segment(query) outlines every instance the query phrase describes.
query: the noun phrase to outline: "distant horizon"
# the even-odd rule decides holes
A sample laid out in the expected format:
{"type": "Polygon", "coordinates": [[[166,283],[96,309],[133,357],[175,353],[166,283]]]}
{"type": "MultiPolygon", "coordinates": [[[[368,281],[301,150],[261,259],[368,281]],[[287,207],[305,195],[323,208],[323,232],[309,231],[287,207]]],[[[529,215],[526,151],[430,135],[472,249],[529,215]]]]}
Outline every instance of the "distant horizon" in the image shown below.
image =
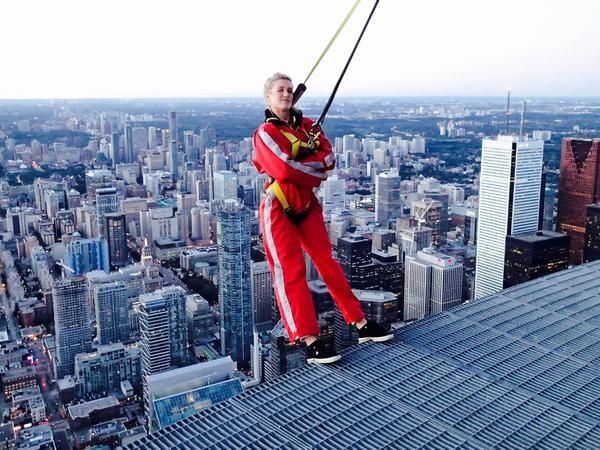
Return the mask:
{"type": "MultiPolygon", "coordinates": [[[[48,97],[26,98],[0,98],[0,102],[70,101],[129,101],[142,100],[165,101],[213,100],[244,100],[263,101],[262,97],[242,95],[234,96],[216,95],[214,96],[199,96],[163,97],[159,96],[89,97],[48,97]]],[[[336,101],[344,99],[502,99],[506,100],[506,94],[502,95],[474,95],[462,94],[458,95],[444,94],[439,94],[435,95],[396,95],[392,96],[370,95],[340,95],[336,96],[336,101]]],[[[515,95],[511,93],[511,104],[517,100],[546,99],[573,99],[600,100],[600,95],[566,95],[562,96],[556,95],[547,95],[529,96],[515,95]]],[[[325,100],[329,97],[326,95],[318,95],[314,96],[306,95],[302,99],[309,100],[325,100]]]]}

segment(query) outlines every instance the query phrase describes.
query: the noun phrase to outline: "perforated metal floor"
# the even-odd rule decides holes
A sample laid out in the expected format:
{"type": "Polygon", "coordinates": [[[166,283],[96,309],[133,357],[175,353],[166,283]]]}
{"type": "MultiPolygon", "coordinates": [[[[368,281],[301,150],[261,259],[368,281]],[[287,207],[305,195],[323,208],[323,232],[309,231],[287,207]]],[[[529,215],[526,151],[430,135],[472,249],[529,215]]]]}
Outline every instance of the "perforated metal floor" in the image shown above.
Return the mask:
{"type": "Polygon", "coordinates": [[[491,449],[557,448],[600,449],[600,264],[596,262],[545,277],[419,322],[401,330],[390,343],[361,345],[344,353],[342,362],[334,366],[309,366],[289,373],[272,382],[264,384],[133,444],[125,448],[162,449],[182,448],[331,449],[353,448],[370,449],[491,449]]]}

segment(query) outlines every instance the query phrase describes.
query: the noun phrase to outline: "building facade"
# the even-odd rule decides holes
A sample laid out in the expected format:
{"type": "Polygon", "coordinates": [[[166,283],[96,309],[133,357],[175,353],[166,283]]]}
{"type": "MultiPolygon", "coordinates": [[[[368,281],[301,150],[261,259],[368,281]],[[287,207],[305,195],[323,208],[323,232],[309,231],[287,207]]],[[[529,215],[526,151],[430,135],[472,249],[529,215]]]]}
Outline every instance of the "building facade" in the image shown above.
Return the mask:
{"type": "Polygon", "coordinates": [[[586,224],[583,259],[583,262],[591,262],[600,259],[600,204],[596,204],[594,205],[587,205],[586,224]]]}
{"type": "Polygon", "coordinates": [[[70,241],[67,245],[65,263],[68,267],[69,274],[78,275],[82,275],[93,270],[102,270],[109,273],[109,263],[108,244],[106,240],[102,239],[79,239],[81,240],[70,241]]]}
{"type": "Polygon", "coordinates": [[[107,213],[104,217],[105,222],[104,225],[105,234],[108,245],[109,261],[111,267],[116,268],[125,266],[128,262],[128,250],[126,236],[126,230],[127,224],[125,214],[119,213],[107,213]]]}
{"type": "Polygon", "coordinates": [[[114,282],[105,284],[93,285],[92,292],[95,309],[98,333],[98,340],[101,345],[127,341],[130,336],[129,324],[128,320],[130,309],[127,286],[122,282],[114,282]]]}
{"type": "Polygon", "coordinates": [[[88,395],[116,392],[121,390],[121,382],[128,380],[137,390],[141,387],[142,379],[140,349],[138,345],[125,346],[121,343],[106,345],[100,345],[94,352],[77,354],[75,358],[75,375],[77,379],[77,387],[78,395],[82,397],[88,395]]]}
{"type": "Polygon", "coordinates": [[[570,264],[576,265],[582,263],[585,237],[586,215],[586,209],[588,205],[600,202],[600,139],[586,140],[566,138],[562,142],[562,147],[560,171],[560,182],[558,196],[556,231],[571,234],[570,264]]]}
{"type": "Polygon", "coordinates": [[[412,256],[407,256],[405,270],[404,315],[404,320],[421,319],[460,305],[462,301],[463,285],[463,265],[454,258],[431,250],[423,250],[412,256]]]}
{"type": "Polygon", "coordinates": [[[56,347],[55,374],[57,379],[74,373],[75,354],[91,351],[92,338],[91,333],[91,327],[87,312],[89,308],[87,304],[88,296],[88,290],[87,279],[83,277],[74,277],[65,279],[56,283],[52,290],[54,306],[54,316],[56,340],[56,347]]]}
{"type": "Polygon", "coordinates": [[[549,231],[536,231],[536,232],[508,236],[506,240],[506,254],[504,276],[504,289],[568,268],[570,236],[561,233],[549,231]]]}
{"type": "Polygon", "coordinates": [[[539,219],[540,189],[543,161],[544,141],[523,139],[516,136],[501,136],[496,139],[484,139],[482,145],[481,179],[478,218],[475,299],[503,290],[506,237],[513,234],[536,232],[539,219]]]}
{"type": "Polygon", "coordinates": [[[219,301],[221,317],[221,352],[223,356],[230,355],[240,368],[250,367],[251,347],[253,340],[253,315],[250,248],[251,250],[251,234],[250,211],[232,199],[225,199],[223,203],[217,210],[217,232],[218,254],[219,288],[219,301]]]}

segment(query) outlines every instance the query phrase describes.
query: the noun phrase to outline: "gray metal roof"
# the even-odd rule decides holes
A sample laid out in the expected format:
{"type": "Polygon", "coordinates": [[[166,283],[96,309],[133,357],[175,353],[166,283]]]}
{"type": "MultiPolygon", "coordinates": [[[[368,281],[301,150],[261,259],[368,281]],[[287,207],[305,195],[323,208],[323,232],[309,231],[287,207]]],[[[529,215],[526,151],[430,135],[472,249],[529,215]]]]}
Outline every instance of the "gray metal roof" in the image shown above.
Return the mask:
{"type": "Polygon", "coordinates": [[[193,448],[320,449],[360,448],[365,449],[397,448],[482,449],[567,448],[600,449],[600,261],[538,279],[402,328],[391,343],[359,345],[345,352],[341,363],[333,366],[306,366],[250,390],[126,447],[149,449],[193,448]]]}

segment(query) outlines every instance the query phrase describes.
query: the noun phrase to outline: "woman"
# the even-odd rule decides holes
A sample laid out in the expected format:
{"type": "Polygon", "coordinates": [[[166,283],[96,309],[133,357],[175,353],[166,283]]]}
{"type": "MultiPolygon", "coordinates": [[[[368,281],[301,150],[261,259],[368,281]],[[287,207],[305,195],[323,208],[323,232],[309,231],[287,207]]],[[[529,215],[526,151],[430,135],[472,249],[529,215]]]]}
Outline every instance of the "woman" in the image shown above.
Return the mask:
{"type": "Polygon", "coordinates": [[[358,328],[359,342],[375,341],[380,342],[389,340],[394,336],[384,330],[375,322],[365,320],[359,301],[353,293],[338,262],[333,259],[331,245],[323,219],[322,208],[313,192],[327,176],[327,172],[334,168],[335,160],[331,145],[320,129],[314,130],[312,120],[303,117],[301,111],[292,107],[293,91],[292,81],[287,75],[276,73],[265,82],[264,95],[267,107],[265,121],[254,133],[254,163],[260,173],[265,173],[271,178],[260,208],[260,221],[267,260],[271,269],[276,297],[283,322],[291,343],[301,339],[307,346],[307,362],[312,363],[331,363],[339,360],[341,356],[318,340],[319,330],[312,298],[307,284],[303,251],[311,258],[347,323],[354,324],[358,328]]]}

